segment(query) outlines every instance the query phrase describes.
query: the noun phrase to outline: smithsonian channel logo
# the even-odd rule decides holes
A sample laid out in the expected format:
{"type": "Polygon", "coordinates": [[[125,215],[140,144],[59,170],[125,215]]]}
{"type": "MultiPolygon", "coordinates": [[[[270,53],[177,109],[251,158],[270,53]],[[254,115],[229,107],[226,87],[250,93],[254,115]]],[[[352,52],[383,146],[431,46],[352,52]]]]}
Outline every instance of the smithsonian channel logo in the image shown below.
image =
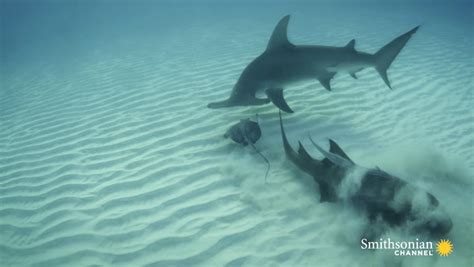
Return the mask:
{"type": "Polygon", "coordinates": [[[362,238],[360,244],[360,248],[363,250],[392,250],[395,256],[434,256],[435,253],[441,256],[448,256],[454,251],[454,247],[450,240],[442,239],[435,243],[431,241],[419,241],[418,237],[415,241],[393,241],[389,238],[386,239],[380,238],[379,241],[369,241],[365,238],[362,238]]]}

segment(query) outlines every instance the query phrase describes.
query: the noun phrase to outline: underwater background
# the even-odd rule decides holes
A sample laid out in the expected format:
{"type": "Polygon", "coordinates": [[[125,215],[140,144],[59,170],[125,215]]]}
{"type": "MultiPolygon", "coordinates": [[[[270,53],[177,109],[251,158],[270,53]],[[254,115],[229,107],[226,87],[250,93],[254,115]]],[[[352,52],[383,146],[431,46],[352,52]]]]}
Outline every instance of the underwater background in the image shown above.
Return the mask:
{"type": "MultiPolygon", "coordinates": [[[[0,0],[0,266],[383,266],[472,266],[474,246],[473,186],[474,154],[473,72],[474,68],[473,29],[473,5],[471,1],[260,1],[26,1],[0,0]],[[454,244],[454,252],[446,257],[395,257],[391,251],[365,251],[360,249],[360,236],[365,220],[342,205],[319,202],[319,193],[312,178],[297,169],[284,155],[276,108],[272,105],[211,110],[206,107],[208,103],[227,98],[244,67],[263,51],[278,20],[286,14],[292,15],[287,33],[294,44],[343,46],[355,37],[357,50],[373,53],[394,38],[416,26],[422,25],[387,71],[394,90],[388,89],[374,69],[358,72],[358,81],[346,74],[338,74],[332,81],[332,92],[328,92],[316,81],[286,88],[285,95],[295,114],[284,114],[286,132],[293,147],[300,139],[309,149],[308,134],[320,144],[327,144],[327,138],[335,139],[358,164],[369,167],[378,166],[434,194],[452,217],[454,226],[447,238],[454,244]],[[258,113],[263,135],[256,147],[272,162],[268,182],[264,182],[265,164],[255,153],[223,138],[225,131],[240,119],[253,118],[258,113]]],[[[387,232],[385,237],[397,238],[398,233],[387,232]]],[[[321,157],[316,150],[310,150],[315,158],[321,157]]]]}

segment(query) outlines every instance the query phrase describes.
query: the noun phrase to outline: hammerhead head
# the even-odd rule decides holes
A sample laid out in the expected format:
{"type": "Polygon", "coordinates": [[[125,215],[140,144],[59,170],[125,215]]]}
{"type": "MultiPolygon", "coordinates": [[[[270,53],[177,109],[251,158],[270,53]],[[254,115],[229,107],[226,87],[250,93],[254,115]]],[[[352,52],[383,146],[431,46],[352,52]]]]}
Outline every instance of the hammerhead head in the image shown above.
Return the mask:
{"type": "Polygon", "coordinates": [[[418,30],[418,26],[396,38],[382,48],[374,54],[356,51],[354,39],[342,47],[306,45],[295,45],[289,42],[287,35],[287,28],[290,16],[288,15],[281,19],[275,28],[265,51],[251,62],[244,70],[234,87],[229,98],[225,100],[208,104],[211,109],[238,106],[263,105],[272,102],[280,109],[286,112],[293,113],[283,97],[283,88],[298,82],[317,79],[326,90],[331,90],[330,80],[339,72],[348,72],[352,77],[357,78],[356,72],[368,67],[374,67],[378,72],[387,86],[392,89],[386,71],[413,34],[418,30]],[[257,98],[256,93],[264,91],[268,98],[257,98]]]}
{"type": "MultiPolygon", "coordinates": [[[[299,141],[299,147],[297,151],[293,150],[286,137],[280,111],[280,125],[284,149],[287,157],[299,168],[312,176],[319,187],[321,202],[345,202],[367,216],[372,225],[380,226],[403,227],[412,233],[424,235],[430,237],[442,237],[449,233],[453,225],[449,216],[439,204],[438,200],[431,194],[409,183],[378,168],[369,169],[356,165],[336,142],[329,139],[330,149],[326,151],[310,139],[320,153],[325,157],[321,160],[313,159],[299,141]]],[[[379,227],[369,227],[368,236],[381,235],[377,232],[379,227]]]]}

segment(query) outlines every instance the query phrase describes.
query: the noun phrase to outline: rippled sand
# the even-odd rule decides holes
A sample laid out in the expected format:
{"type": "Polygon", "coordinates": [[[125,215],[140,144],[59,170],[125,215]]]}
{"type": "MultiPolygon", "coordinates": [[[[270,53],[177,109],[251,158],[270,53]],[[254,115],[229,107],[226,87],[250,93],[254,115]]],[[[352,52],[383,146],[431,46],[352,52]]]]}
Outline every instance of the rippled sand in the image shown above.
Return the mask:
{"type": "MultiPolygon", "coordinates": [[[[335,139],[355,161],[364,166],[378,166],[401,176],[435,194],[453,217],[454,228],[449,237],[455,245],[455,253],[447,258],[396,258],[386,253],[360,251],[359,244],[363,219],[337,204],[318,203],[319,196],[311,178],[299,171],[285,159],[278,124],[277,109],[273,106],[212,110],[206,108],[207,103],[226,98],[243,68],[264,49],[273,26],[288,10],[277,11],[262,18],[232,14],[220,23],[196,20],[191,23],[182,22],[150,43],[124,54],[94,57],[76,64],[77,71],[66,74],[45,68],[42,72],[5,75],[0,99],[0,266],[59,266],[111,265],[139,266],[377,266],[384,263],[388,266],[444,266],[472,264],[472,177],[474,165],[472,53],[472,33],[421,17],[411,15],[405,20],[395,16],[378,19],[380,23],[357,23],[357,18],[319,19],[313,9],[296,8],[292,14],[289,29],[290,40],[296,44],[345,45],[351,38],[356,38],[356,49],[373,53],[395,37],[417,25],[423,23],[388,71],[394,90],[389,90],[375,71],[370,69],[360,72],[356,81],[346,74],[337,75],[332,82],[333,92],[326,91],[316,80],[286,89],[285,95],[295,114],[284,114],[288,137],[295,147],[299,139],[309,148],[308,133],[321,144],[329,137],[335,139]],[[264,184],[265,165],[255,153],[231,143],[222,136],[229,126],[256,113],[260,116],[263,135],[257,146],[272,162],[268,184],[264,184]]],[[[320,157],[316,150],[309,150],[314,157],[320,157]]]]}

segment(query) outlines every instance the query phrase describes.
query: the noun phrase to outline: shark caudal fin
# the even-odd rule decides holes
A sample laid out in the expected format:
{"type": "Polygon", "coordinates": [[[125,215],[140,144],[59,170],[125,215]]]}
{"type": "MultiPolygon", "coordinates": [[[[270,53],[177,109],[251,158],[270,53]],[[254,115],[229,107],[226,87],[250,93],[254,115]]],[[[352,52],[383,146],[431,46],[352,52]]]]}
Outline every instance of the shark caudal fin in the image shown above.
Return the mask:
{"type": "Polygon", "coordinates": [[[402,49],[406,44],[412,35],[419,29],[419,25],[408,32],[396,38],[376,52],[374,56],[375,58],[375,68],[378,72],[388,87],[392,90],[387,74],[387,70],[396,57],[402,49]]]}

